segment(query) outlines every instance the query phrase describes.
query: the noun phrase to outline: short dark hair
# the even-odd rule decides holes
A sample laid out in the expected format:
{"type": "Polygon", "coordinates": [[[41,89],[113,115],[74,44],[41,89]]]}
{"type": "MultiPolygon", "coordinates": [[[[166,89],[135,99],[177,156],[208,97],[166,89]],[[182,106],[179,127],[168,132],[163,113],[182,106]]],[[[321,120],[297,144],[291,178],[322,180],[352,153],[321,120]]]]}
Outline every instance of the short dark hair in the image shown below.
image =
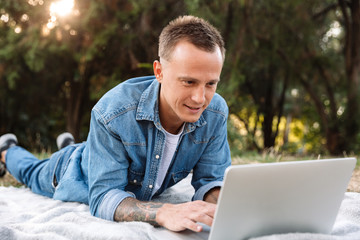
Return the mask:
{"type": "Polygon", "coordinates": [[[220,33],[217,29],[204,19],[193,16],[180,16],[169,23],[162,31],[159,38],[159,57],[166,60],[170,60],[171,55],[176,45],[179,41],[184,40],[188,41],[200,49],[209,52],[215,51],[217,45],[219,47],[224,60],[225,54],[224,42],[222,37],[220,33]]]}

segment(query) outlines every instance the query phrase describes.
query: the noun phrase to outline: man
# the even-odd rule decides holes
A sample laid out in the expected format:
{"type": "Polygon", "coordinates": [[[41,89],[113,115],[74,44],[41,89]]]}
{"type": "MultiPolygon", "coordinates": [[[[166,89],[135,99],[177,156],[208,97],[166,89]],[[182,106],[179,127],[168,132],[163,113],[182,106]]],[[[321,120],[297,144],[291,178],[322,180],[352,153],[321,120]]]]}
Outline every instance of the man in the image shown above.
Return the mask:
{"type": "MultiPolygon", "coordinates": [[[[155,61],[153,65],[155,77],[143,77],[127,80],[105,94],[94,107],[92,111],[89,135],[85,143],[70,145],[55,153],[47,160],[39,161],[25,150],[17,146],[17,141],[15,135],[7,134],[0,138],[1,161],[5,163],[9,172],[22,182],[29,186],[33,192],[64,201],[76,201],[89,204],[91,213],[100,218],[117,221],[143,221],[175,231],[187,229],[200,232],[203,228],[197,222],[211,225],[225,169],[231,164],[227,135],[227,123],[228,109],[224,99],[215,93],[223,65],[225,52],[223,41],[218,31],[203,19],[191,16],[184,16],[176,19],[163,29],[159,39],[159,61],[155,61]],[[149,201],[188,175],[193,170],[192,184],[195,189],[194,201],[181,204],[157,203],[149,201]]],[[[66,137],[61,142],[67,141],[72,137],[66,137]]]]}

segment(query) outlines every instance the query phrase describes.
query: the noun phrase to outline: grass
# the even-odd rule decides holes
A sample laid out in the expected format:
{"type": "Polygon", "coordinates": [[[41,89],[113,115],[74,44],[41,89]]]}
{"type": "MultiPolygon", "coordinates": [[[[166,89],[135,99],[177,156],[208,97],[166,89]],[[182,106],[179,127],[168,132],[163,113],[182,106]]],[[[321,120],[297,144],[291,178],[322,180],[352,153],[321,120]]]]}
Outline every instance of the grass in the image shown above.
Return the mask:
{"type": "MultiPolygon", "coordinates": [[[[310,155],[292,155],[280,154],[271,149],[264,151],[261,153],[248,151],[238,156],[233,156],[232,159],[232,164],[236,165],[239,164],[245,164],[264,163],[279,162],[292,161],[309,160],[318,159],[322,159],[337,158],[334,156],[330,156],[314,155],[316,154],[310,155]]],[[[339,157],[354,157],[359,159],[359,157],[355,156],[356,155],[352,156],[345,155],[339,157]]],[[[360,161],[357,161],[357,168],[360,168],[360,161]]]]}
{"type": "Polygon", "coordinates": [[[301,156],[287,155],[279,154],[274,151],[270,149],[270,150],[265,151],[261,154],[257,152],[245,152],[241,155],[232,157],[232,164],[243,164],[264,163],[279,162],[290,161],[297,161],[302,160],[317,159],[321,157],[312,155],[305,156],[301,156]]]}
{"type": "Polygon", "coordinates": [[[11,186],[16,187],[20,187],[24,186],[24,185],[17,181],[13,176],[8,173],[6,173],[6,175],[4,177],[0,178],[0,186],[8,187],[11,186]]]}

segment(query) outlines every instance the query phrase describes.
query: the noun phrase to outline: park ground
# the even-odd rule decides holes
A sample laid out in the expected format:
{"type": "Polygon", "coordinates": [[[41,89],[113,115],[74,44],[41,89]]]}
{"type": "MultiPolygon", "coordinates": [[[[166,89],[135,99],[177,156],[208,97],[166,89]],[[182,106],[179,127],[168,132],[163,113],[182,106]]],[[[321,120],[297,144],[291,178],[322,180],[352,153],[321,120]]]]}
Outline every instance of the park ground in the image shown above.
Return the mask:
{"type": "Polygon", "coordinates": [[[348,191],[355,192],[360,192],[360,169],[358,166],[354,171],[351,179],[348,186],[348,191]]]}

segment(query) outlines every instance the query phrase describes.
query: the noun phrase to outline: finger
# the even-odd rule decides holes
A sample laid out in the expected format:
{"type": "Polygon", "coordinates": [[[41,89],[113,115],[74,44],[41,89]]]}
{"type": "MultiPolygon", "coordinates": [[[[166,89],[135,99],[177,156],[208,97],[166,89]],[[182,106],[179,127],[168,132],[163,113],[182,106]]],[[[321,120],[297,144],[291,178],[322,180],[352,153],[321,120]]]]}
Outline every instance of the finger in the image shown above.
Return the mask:
{"type": "Polygon", "coordinates": [[[192,208],[188,208],[192,210],[189,211],[196,212],[200,212],[204,213],[213,218],[215,214],[216,207],[217,205],[212,203],[208,203],[203,201],[197,201],[193,202],[192,208]]]}
{"type": "Polygon", "coordinates": [[[208,215],[205,213],[201,213],[201,212],[199,213],[195,213],[191,214],[190,218],[195,222],[199,222],[205,224],[209,226],[211,226],[213,222],[213,216],[208,215]]]}
{"type": "Polygon", "coordinates": [[[213,218],[214,218],[216,209],[216,204],[211,204],[211,207],[210,205],[206,212],[206,214],[213,218]]]}
{"type": "Polygon", "coordinates": [[[189,219],[184,222],[184,227],[195,232],[201,232],[202,230],[202,226],[193,221],[189,219]]]}

